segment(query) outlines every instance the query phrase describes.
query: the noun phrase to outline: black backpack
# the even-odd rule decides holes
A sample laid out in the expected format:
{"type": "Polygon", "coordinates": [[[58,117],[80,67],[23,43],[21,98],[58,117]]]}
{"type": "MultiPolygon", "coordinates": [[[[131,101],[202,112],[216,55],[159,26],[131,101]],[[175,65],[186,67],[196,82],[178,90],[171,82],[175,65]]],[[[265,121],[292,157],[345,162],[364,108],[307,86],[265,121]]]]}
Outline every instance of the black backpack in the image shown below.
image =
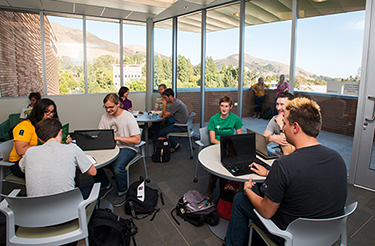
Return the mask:
{"type": "Polygon", "coordinates": [[[126,246],[130,245],[130,240],[132,239],[134,245],[136,246],[136,244],[134,236],[137,232],[137,228],[132,219],[124,219],[114,214],[108,209],[99,209],[94,210],[88,225],[89,235],[89,242],[91,246],[126,246]]]}
{"type": "Polygon", "coordinates": [[[271,108],[269,107],[267,107],[263,112],[261,115],[261,118],[264,119],[268,120],[272,118],[273,116],[273,112],[271,108]]]}
{"type": "Polygon", "coordinates": [[[152,157],[152,161],[155,162],[169,162],[170,160],[171,155],[170,148],[170,143],[168,139],[164,137],[160,137],[155,141],[154,146],[154,151],[152,157]]]}
{"type": "Polygon", "coordinates": [[[184,194],[184,196],[180,198],[175,208],[171,211],[171,215],[178,225],[181,225],[175,217],[174,218],[173,212],[176,211],[176,214],[181,217],[186,221],[190,223],[195,226],[201,225],[205,222],[210,225],[214,226],[218,224],[220,219],[215,204],[211,201],[206,200],[202,193],[198,191],[194,190],[190,190],[184,194]]]}
{"type": "MultiPolygon", "coordinates": [[[[153,213],[155,213],[151,219],[152,221],[159,210],[156,208],[159,195],[158,190],[148,187],[144,181],[143,177],[140,177],[140,181],[137,181],[131,184],[127,192],[126,198],[125,209],[126,214],[132,215],[132,217],[138,219],[142,219],[153,213]],[[142,196],[138,192],[142,192],[144,190],[144,199],[142,202],[142,196]]],[[[164,205],[163,199],[161,199],[163,204],[164,205]]]]}

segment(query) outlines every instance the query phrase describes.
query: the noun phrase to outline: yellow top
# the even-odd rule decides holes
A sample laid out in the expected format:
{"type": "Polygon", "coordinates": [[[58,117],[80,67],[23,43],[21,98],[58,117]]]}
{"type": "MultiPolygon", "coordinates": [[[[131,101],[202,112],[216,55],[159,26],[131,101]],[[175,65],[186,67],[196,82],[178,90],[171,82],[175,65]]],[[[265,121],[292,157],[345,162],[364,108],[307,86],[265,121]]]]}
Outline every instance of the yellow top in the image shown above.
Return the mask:
{"type": "Polygon", "coordinates": [[[263,84],[262,86],[257,83],[258,84],[253,85],[253,87],[256,91],[255,96],[265,96],[265,85],[263,84]]]}
{"type": "MultiPolygon", "coordinates": [[[[29,143],[32,146],[37,146],[38,140],[37,135],[35,131],[35,127],[34,127],[29,119],[27,119],[17,124],[13,130],[14,141],[21,141],[29,143]]],[[[15,148],[15,144],[13,144],[13,148],[10,154],[9,159],[10,162],[15,162],[20,160],[22,158],[17,153],[15,148]]]]}

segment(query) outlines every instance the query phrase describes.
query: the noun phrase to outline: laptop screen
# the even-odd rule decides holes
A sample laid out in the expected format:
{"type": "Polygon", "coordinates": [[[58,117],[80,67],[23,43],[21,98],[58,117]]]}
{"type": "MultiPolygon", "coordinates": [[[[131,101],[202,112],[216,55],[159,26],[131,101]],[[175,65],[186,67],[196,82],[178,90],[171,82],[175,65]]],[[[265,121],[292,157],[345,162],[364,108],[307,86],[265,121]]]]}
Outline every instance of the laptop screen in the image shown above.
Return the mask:
{"type": "Polygon", "coordinates": [[[248,134],[229,135],[220,137],[220,147],[221,159],[222,163],[236,161],[247,160],[252,161],[250,160],[255,160],[256,155],[255,144],[255,133],[246,133],[248,134]]]}
{"type": "Polygon", "coordinates": [[[83,150],[93,150],[114,149],[116,144],[116,143],[114,139],[114,133],[113,129],[98,129],[94,130],[78,130],[74,131],[74,136],[76,140],[76,144],[83,150]]]}

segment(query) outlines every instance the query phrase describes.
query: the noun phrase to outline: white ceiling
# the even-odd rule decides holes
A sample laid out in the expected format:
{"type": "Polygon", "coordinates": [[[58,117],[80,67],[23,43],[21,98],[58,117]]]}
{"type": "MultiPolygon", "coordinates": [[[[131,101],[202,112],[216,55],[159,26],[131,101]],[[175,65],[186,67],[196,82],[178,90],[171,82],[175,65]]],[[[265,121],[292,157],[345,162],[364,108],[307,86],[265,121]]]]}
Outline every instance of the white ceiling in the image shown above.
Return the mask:
{"type": "MultiPolygon", "coordinates": [[[[232,0],[139,0],[31,0],[0,0],[0,8],[5,8],[41,11],[59,13],[60,15],[71,14],[85,15],[89,17],[101,17],[143,22],[152,17],[155,22],[167,19],[172,17],[190,13],[201,9],[210,8],[207,13],[207,32],[220,30],[238,27],[239,17],[232,15],[239,11],[239,2],[232,0]],[[229,3],[229,6],[215,7],[225,3],[229,3]]],[[[245,19],[246,25],[255,25],[286,20],[290,20],[292,16],[291,10],[292,0],[249,0],[246,2],[245,19]]],[[[299,17],[303,18],[362,10],[364,10],[366,0],[328,0],[325,2],[318,3],[311,0],[299,0],[299,17]]],[[[179,30],[194,32],[200,32],[200,14],[191,14],[179,19],[178,26],[179,30]]],[[[158,27],[170,28],[171,22],[169,21],[164,23],[159,23],[158,27]]]]}

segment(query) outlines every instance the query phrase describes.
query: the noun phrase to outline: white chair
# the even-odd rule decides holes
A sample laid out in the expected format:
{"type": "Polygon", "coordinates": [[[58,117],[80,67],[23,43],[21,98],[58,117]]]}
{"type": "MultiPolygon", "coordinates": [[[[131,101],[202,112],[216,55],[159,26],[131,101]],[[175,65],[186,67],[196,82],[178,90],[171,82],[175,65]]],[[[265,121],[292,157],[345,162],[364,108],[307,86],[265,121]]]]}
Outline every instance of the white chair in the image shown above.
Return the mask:
{"type": "MultiPolygon", "coordinates": [[[[202,150],[202,149],[210,144],[209,133],[209,129],[208,131],[207,127],[204,127],[199,129],[200,137],[200,139],[194,142],[199,146],[198,153],[202,150]]],[[[198,158],[196,162],[195,177],[193,181],[196,182],[198,181],[197,176],[198,168],[199,164],[199,160],[198,158]]]]}
{"type": "Polygon", "coordinates": [[[22,185],[25,185],[25,179],[21,178],[20,178],[16,176],[10,172],[6,174],[6,168],[11,166],[15,164],[11,162],[9,162],[9,156],[13,147],[13,140],[9,140],[0,144],[0,151],[2,155],[3,159],[0,163],[0,189],[0,193],[2,193],[3,183],[4,182],[10,182],[22,185]]]}
{"type": "MultiPolygon", "coordinates": [[[[318,245],[325,246],[333,245],[341,236],[341,246],[346,246],[347,244],[346,221],[348,216],[354,212],[357,207],[357,201],[346,207],[345,210],[344,215],[333,218],[321,219],[313,219],[299,218],[290,223],[286,229],[287,230],[280,230],[271,220],[263,218],[254,208],[254,211],[270,233],[285,239],[285,246],[290,246],[294,245],[297,246],[301,245],[306,246],[314,246],[318,245]]],[[[254,229],[268,245],[276,245],[271,239],[252,222],[250,224],[250,232],[249,245],[251,245],[254,229]]]]}
{"type": "Polygon", "coordinates": [[[187,132],[172,132],[167,134],[167,138],[172,137],[188,137],[191,151],[191,154],[190,159],[193,159],[193,151],[194,147],[192,142],[192,138],[194,133],[194,131],[192,127],[192,123],[193,119],[196,114],[195,112],[192,112],[190,115],[186,124],[173,124],[176,126],[180,126],[185,127],[187,128],[187,132]]]}
{"type": "Polygon", "coordinates": [[[95,183],[88,198],[84,200],[78,187],[69,191],[53,195],[36,197],[17,197],[19,189],[14,190],[7,196],[1,195],[5,198],[0,204],[0,210],[6,215],[7,221],[6,227],[7,239],[7,245],[61,245],[85,239],[86,245],[88,246],[88,223],[97,200],[100,190],[100,183],[95,183]],[[16,231],[15,226],[19,226],[16,231]]]}
{"type": "MultiPolygon", "coordinates": [[[[148,179],[147,166],[146,168],[145,153],[145,146],[146,142],[145,141],[141,141],[138,145],[135,146],[140,150],[136,153],[138,154],[129,162],[125,168],[125,169],[127,173],[127,185],[128,189],[130,185],[129,176],[129,170],[130,166],[137,162],[138,160],[142,158],[145,171],[146,178],[146,182],[149,183],[151,181],[148,179]]],[[[141,127],[140,130],[140,136],[142,136],[143,129],[141,127]]]]}

